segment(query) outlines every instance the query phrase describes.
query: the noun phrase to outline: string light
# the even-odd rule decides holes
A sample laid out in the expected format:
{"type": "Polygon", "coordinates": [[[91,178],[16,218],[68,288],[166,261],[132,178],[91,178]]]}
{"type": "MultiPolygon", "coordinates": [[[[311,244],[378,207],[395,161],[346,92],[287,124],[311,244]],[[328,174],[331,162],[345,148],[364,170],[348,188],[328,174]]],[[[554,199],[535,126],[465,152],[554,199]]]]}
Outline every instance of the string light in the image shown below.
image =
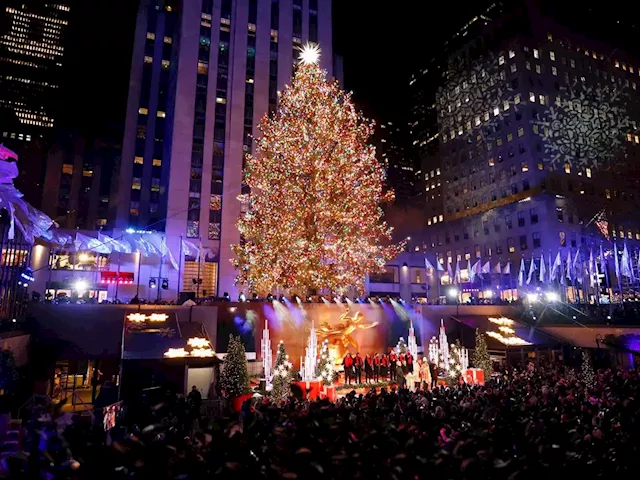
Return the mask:
{"type": "Polygon", "coordinates": [[[325,72],[316,64],[303,62],[298,67],[292,85],[285,88],[280,97],[278,110],[272,118],[263,118],[260,125],[262,136],[256,142],[256,156],[247,155],[245,181],[252,193],[242,197],[248,208],[238,222],[238,228],[245,242],[232,247],[236,256],[232,261],[238,272],[237,282],[264,296],[278,287],[306,296],[309,290],[327,288],[341,295],[350,287],[363,291],[366,274],[382,271],[387,261],[393,258],[404,248],[404,244],[387,246],[392,230],[382,219],[380,204],[393,199],[393,192],[383,192],[385,174],[382,166],[376,159],[374,147],[367,143],[374,129],[356,110],[349,95],[342,91],[336,83],[327,81],[325,72]]]}

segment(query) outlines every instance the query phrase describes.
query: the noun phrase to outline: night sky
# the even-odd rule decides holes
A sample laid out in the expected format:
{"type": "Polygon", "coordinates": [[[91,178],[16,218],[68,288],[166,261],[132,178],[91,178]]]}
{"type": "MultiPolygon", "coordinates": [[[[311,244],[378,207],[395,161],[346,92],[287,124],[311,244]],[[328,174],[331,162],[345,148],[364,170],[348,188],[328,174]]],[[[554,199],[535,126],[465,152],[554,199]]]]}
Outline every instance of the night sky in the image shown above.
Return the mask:
{"type": "MultiPolygon", "coordinates": [[[[396,5],[385,3],[383,8],[373,7],[369,0],[333,0],[334,26],[334,50],[343,56],[346,89],[353,91],[356,102],[368,117],[380,121],[397,118],[404,110],[407,100],[406,95],[410,75],[429,60],[440,43],[464,22],[472,9],[463,6],[464,2],[437,7],[417,6],[417,2],[400,0],[396,5]]],[[[138,0],[72,0],[72,13],[64,65],[67,78],[62,92],[65,99],[65,108],[59,126],[78,128],[87,133],[117,133],[124,121],[132,47],[138,0]]]]}

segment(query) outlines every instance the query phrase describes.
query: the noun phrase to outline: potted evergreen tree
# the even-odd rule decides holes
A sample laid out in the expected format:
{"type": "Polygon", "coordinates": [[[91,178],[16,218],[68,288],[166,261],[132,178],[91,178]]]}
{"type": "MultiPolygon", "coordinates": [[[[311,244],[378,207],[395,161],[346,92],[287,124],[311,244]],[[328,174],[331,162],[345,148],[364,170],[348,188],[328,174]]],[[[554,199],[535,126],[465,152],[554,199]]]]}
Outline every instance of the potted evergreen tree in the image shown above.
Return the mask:
{"type": "Polygon", "coordinates": [[[231,407],[234,411],[239,412],[244,401],[251,397],[251,391],[249,387],[249,378],[245,348],[239,336],[235,337],[230,334],[227,353],[224,359],[224,364],[220,378],[220,385],[223,395],[229,399],[231,407]]]}

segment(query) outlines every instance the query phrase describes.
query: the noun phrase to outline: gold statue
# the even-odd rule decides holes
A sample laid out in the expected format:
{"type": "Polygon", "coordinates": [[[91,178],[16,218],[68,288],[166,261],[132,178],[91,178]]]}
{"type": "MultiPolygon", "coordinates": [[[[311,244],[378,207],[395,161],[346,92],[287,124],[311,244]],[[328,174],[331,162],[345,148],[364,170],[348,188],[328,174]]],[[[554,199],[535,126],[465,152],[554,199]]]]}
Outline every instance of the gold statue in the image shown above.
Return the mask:
{"type": "Polygon", "coordinates": [[[369,329],[378,325],[378,321],[368,324],[362,324],[363,319],[361,312],[357,312],[352,316],[350,316],[350,310],[348,304],[346,310],[340,317],[336,326],[330,326],[327,322],[323,322],[319,329],[320,334],[329,341],[329,347],[336,362],[341,362],[351,346],[358,352],[359,348],[358,342],[351,334],[357,329],[369,329]]]}

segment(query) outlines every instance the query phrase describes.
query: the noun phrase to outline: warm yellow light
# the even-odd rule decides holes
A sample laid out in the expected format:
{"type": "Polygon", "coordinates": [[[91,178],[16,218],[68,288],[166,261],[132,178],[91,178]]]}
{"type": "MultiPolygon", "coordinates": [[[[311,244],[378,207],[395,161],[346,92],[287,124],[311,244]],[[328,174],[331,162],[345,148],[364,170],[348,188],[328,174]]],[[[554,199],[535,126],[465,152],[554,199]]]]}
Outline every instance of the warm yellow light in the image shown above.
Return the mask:
{"type": "Polygon", "coordinates": [[[165,314],[157,313],[153,313],[148,316],[149,321],[154,322],[163,322],[167,320],[169,315],[165,314]]]}
{"type": "Polygon", "coordinates": [[[497,328],[502,332],[509,334],[514,334],[515,332],[516,331],[511,328],[506,326],[501,326],[497,328]]]}
{"type": "Polygon", "coordinates": [[[89,260],[89,255],[85,253],[81,253],[79,256],[80,263],[81,262],[85,262],[89,260]]]}
{"type": "Polygon", "coordinates": [[[127,319],[131,322],[137,323],[141,323],[145,321],[146,319],[146,315],[141,313],[132,313],[127,316],[127,319]]]}
{"type": "Polygon", "coordinates": [[[189,338],[187,342],[187,344],[195,349],[196,348],[209,348],[209,341],[203,338],[189,338]]]}
{"type": "Polygon", "coordinates": [[[212,357],[216,354],[215,353],[212,349],[208,348],[195,348],[190,352],[190,356],[193,357],[204,358],[208,357],[212,357]]]}
{"type": "Polygon", "coordinates": [[[488,320],[493,323],[499,325],[508,326],[512,326],[515,322],[512,320],[505,317],[495,318],[497,317],[489,317],[488,320]]]}
{"type": "Polygon", "coordinates": [[[169,348],[164,354],[165,357],[172,358],[182,358],[188,356],[188,352],[183,348],[169,348]]]}
{"type": "Polygon", "coordinates": [[[493,332],[489,331],[487,335],[497,340],[505,345],[512,346],[521,346],[530,345],[532,344],[519,337],[515,336],[510,337],[506,337],[497,332],[493,332]]]}
{"type": "Polygon", "coordinates": [[[316,44],[306,43],[301,49],[299,56],[300,63],[309,65],[310,64],[318,64],[321,52],[320,47],[316,44]]]}

